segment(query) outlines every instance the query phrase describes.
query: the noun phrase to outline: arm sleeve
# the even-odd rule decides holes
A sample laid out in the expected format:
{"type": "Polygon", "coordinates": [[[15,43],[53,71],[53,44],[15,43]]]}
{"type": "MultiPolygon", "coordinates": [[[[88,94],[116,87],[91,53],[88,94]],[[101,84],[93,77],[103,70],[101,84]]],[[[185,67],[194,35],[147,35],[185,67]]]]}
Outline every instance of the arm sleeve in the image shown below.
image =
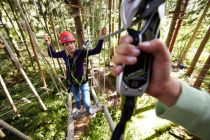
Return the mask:
{"type": "Polygon", "coordinates": [[[88,51],[88,55],[90,55],[99,54],[101,52],[103,44],[103,40],[99,40],[95,48],[91,49],[88,51]]]}
{"type": "Polygon", "coordinates": [[[169,120],[177,124],[182,126],[192,133],[196,136],[204,140],[209,140],[210,138],[210,96],[208,93],[201,91],[189,86],[184,83],[182,83],[182,89],[181,94],[174,106],[169,107],[159,101],[156,105],[156,112],[157,116],[161,117],[161,118],[169,120]]]}
{"type": "Polygon", "coordinates": [[[53,46],[48,46],[48,54],[49,56],[54,58],[58,58],[62,57],[62,53],[64,52],[60,51],[62,52],[55,52],[53,48],[51,47],[53,46]]]}

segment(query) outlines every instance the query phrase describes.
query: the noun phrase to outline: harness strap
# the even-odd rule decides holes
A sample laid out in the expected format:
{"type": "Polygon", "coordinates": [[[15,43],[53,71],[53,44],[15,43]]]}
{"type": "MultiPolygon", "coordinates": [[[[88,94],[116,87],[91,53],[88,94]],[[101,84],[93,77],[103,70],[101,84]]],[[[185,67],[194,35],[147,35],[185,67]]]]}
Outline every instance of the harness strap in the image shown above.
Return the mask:
{"type": "MultiPolygon", "coordinates": [[[[85,74],[83,75],[81,80],[78,80],[74,75],[74,74],[73,70],[70,70],[70,72],[71,76],[76,83],[80,86],[81,86],[83,81],[85,77],[88,79],[88,61],[89,63],[88,58],[88,53],[89,49],[88,47],[86,54],[86,67],[85,74]]],[[[75,63],[77,58],[78,58],[79,54],[78,54],[75,60],[75,63]]],[[[72,63],[72,65],[73,65],[73,64],[72,63]]]]}
{"type": "Polygon", "coordinates": [[[120,120],[115,129],[112,135],[112,136],[111,140],[122,140],[123,138],[123,132],[124,132],[127,121],[129,121],[133,113],[135,105],[135,97],[131,96],[124,96],[126,97],[125,102],[123,108],[122,114],[120,120]]]}

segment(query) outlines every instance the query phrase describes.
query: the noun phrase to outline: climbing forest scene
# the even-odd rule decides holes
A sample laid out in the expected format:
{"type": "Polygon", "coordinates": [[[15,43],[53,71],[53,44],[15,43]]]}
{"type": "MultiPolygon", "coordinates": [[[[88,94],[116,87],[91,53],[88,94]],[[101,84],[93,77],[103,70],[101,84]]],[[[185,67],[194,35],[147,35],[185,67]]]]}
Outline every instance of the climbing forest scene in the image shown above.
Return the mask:
{"type": "Polygon", "coordinates": [[[5,140],[65,140],[122,140],[189,140],[210,139],[210,61],[210,0],[77,0],[0,0],[0,134],[0,139],[5,140]],[[152,89],[155,78],[162,76],[156,84],[158,90],[152,89]],[[136,61],[131,65],[126,57],[136,61]],[[130,34],[130,42],[123,38],[130,34]],[[162,88],[171,85],[170,90],[162,88]],[[154,95],[158,92],[165,96],[154,95]],[[165,65],[168,72],[162,69],[165,65]],[[163,75],[170,77],[164,79],[163,75]],[[129,47],[136,51],[131,51],[129,47]]]}

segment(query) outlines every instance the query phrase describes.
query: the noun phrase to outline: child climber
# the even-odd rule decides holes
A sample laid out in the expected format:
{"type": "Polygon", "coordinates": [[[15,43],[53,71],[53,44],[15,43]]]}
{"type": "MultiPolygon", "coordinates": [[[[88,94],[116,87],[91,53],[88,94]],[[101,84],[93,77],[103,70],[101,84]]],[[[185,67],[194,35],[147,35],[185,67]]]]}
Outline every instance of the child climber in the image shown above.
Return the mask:
{"type": "Polygon", "coordinates": [[[90,110],[91,103],[90,99],[90,95],[89,88],[87,73],[87,70],[84,70],[84,65],[85,59],[89,59],[87,57],[91,55],[95,55],[100,53],[102,49],[103,44],[103,40],[106,34],[106,28],[104,28],[99,31],[99,40],[95,48],[86,50],[84,49],[76,49],[75,45],[76,41],[76,40],[71,32],[69,32],[65,31],[60,33],[60,42],[63,46],[63,50],[58,52],[54,51],[51,45],[51,39],[47,36],[45,36],[45,41],[48,47],[48,54],[50,57],[57,58],[61,58],[65,61],[66,69],[66,79],[67,85],[69,89],[73,94],[75,100],[76,106],[76,110],[75,114],[77,114],[82,111],[81,110],[80,95],[80,90],[82,94],[82,100],[86,110],[87,111],[91,114],[95,113],[90,110]]]}

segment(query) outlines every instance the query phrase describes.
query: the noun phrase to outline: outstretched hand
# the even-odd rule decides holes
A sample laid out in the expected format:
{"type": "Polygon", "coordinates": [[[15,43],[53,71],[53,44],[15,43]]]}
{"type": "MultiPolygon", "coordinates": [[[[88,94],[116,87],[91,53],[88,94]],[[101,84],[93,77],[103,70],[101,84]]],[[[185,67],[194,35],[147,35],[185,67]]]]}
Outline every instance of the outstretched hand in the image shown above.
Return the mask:
{"type": "Polygon", "coordinates": [[[107,30],[104,26],[99,32],[99,39],[104,39],[104,38],[106,35],[107,30]]]}
{"type": "Polygon", "coordinates": [[[50,36],[46,35],[44,36],[44,40],[48,46],[51,45],[51,40],[50,36]]]}
{"type": "Polygon", "coordinates": [[[111,70],[112,74],[116,76],[120,74],[123,70],[123,66],[124,64],[128,65],[132,65],[136,63],[137,61],[137,56],[143,51],[151,54],[153,57],[152,69],[149,83],[147,91],[148,94],[160,100],[165,103],[165,104],[170,106],[174,104],[176,101],[180,93],[180,83],[177,81],[171,78],[170,73],[170,69],[171,63],[170,58],[170,54],[167,48],[163,42],[157,39],[139,44],[137,47],[131,44],[133,40],[131,36],[126,36],[120,38],[119,46],[115,49],[117,54],[113,57],[113,61],[116,65],[111,70]]]}

